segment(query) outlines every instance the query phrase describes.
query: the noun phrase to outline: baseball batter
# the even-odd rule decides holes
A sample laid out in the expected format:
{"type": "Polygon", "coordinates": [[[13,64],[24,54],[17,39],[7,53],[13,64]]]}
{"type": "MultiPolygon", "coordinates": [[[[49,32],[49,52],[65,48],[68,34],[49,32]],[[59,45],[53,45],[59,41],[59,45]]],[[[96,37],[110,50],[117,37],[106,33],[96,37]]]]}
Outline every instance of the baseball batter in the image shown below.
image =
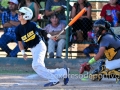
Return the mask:
{"type": "MultiPolygon", "coordinates": [[[[52,70],[47,69],[45,66],[44,60],[46,52],[46,46],[39,36],[38,36],[37,32],[39,32],[41,30],[38,25],[37,25],[33,22],[30,21],[33,15],[33,13],[30,8],[25,7],[21,7],[19,10],[18,16],[19,14],[18,18],[21,23],[16,29],[16,36],[18,41],[19,47],[23,56],[23,57],[26,61],[27,57],[27,54],[26,56],[24,48],[22,42],[22,41],[25,42],[25,43],[31,50],[33,58],[32,67],[37,74],[42,77],[48,80],[50,82],[46,84],[45,83],[44,87],[51,86],[53,86],[59,83],[59,79],[57,78],[61,78],[65,79],[63,80],[65,85],[67,84],[69,80],[68,76],[69,70],[69,68],[52,69],[52,70]]],[[[49,35],[49,38],[54,38],[54,37],[49,35]]]]}

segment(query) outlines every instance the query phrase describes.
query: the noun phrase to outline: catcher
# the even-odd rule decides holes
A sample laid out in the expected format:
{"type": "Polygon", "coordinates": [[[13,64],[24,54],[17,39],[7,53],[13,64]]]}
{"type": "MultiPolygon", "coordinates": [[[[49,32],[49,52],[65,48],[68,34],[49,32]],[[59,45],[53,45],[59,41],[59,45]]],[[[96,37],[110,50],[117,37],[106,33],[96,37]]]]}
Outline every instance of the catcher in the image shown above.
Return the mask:
{"type": "Polygon", "coordinates": [[[90,71],[91,67],[90,69],[90,65],[91,65],[97,61],[105,54],[105,55],[107,59],[105,62],[105,65],[106,69],[111,70],[113,70],[117,68],[120,68],[120,39],[115,35],[110,27],[110,23],[104,20],[104,19],[100,19],[96,21],[95,21],[94,25],[92,26],[94,26],[94,30],[96,33],[96,37],[98,37],[97,43],[98,43],[100,47],[99,46],[99,51],[96,55],[96,56],[89,60],[89,61],[82,64],[81,65],[80,70],[80,74],[81,74],[85,71],[90,71]]]}

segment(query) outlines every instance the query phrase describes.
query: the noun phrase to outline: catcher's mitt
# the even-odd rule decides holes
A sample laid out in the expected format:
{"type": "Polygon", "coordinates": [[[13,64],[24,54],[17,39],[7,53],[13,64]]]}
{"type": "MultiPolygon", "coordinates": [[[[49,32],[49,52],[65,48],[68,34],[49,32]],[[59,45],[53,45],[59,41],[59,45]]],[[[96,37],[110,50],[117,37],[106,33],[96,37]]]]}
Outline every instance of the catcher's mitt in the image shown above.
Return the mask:
{"type": "Polygon", "coordinates": [[[86,61],[85,63],[81,64],[80,69],[80,74],[81,74],[85,71],[90,71],[91,68],[89,64],[88,66],[86,61]]]}

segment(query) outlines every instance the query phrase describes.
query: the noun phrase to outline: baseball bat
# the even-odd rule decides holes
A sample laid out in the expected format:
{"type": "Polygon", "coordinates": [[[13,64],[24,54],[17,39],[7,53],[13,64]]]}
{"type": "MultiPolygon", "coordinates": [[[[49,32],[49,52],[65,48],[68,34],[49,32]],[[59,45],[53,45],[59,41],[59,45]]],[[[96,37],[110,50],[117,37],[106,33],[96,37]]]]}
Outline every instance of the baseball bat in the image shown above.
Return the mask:
{"type": "Polygon", "coordinates": [[[85,8],[84,8],[74,17],[64,29],[59,33],[57,37],[59,37],[64,31],[75,23],[87,10],[86,6],[85,8]]]}

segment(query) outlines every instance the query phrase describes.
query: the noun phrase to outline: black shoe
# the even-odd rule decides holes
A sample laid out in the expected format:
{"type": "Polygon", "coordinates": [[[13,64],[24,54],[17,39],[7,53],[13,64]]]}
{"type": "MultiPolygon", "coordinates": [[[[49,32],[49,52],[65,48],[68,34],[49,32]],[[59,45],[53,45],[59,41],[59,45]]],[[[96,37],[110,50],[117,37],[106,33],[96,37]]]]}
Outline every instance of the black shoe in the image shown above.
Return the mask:
{"type": "Polygon", "coordinates": [[[17,57],[17,54],[16,56],[12,56],[7,54],[6,57],[17,57]]]}
{"type": "Polygon", "coordinates": [[[58,82],[50,82],[46,84],[44,84],[44,87],[53,86],[59,84],[59,80],[58,82]]]}
{"type": "Polygon", "coordinates": [[[10,54],[7,54],[6,57],[11,57],[10,54]]]}
{"type": "Polygon", "coordinates": [[[62,57],[56,56],[56,58],[60,58],[62,57]]]}
{"type": "Polygon", "coordinates": [[[98,74],[98,69],[96,69],[91,73],[94,74],[98,74]]]}
{"type": "Polygon", "coordinates": [[[54,58],[54,53],[52,51],[49,55],[49,58],[54,58]]]}

